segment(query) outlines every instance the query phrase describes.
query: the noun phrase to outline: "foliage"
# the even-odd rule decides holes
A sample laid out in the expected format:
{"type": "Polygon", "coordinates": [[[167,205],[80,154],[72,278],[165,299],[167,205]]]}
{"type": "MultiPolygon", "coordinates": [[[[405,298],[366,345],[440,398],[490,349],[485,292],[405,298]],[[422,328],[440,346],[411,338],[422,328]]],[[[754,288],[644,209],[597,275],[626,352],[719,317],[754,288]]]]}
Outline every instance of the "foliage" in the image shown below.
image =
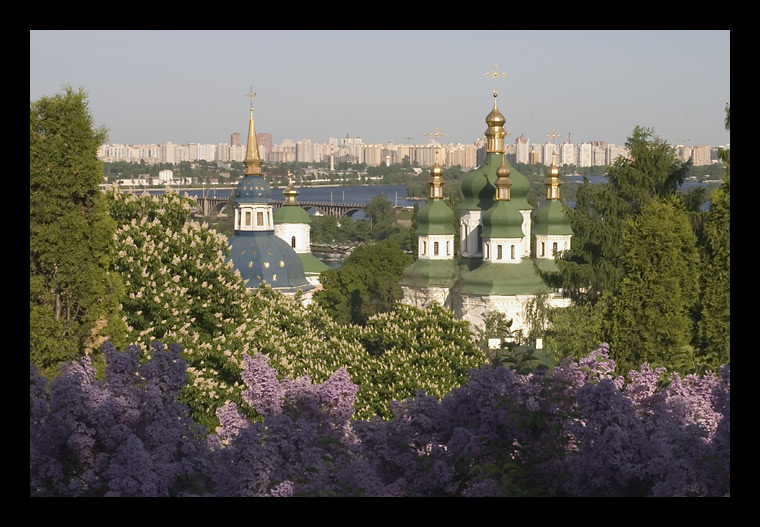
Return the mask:
{"type": "MultiPolygon", "coordinates": [[[[700,306],[700,318],[698,322],[698,341],[703,359],[709,367],[713,368],[730,360],[730,149],[720,151],[719,155],[725,166],[725,174],[722,186],[712,193],[710,210],[705,222],[704,271],[702,275],[700,306]]],[[[730,125],[730,108],[726,106],[726,130],[730,125]]]]}
{"type": "MultiPolygon", "coordinates": [[[[317,301],[305,307],[300,298],[287,298],[265,286],[249,291],[227,260],[227,239],[200,223],[185,219],[191,204],[187,198],[171,193],[137,196],[110,190],[107,195],[111,212],[121,225],[116,233],[117,247],[113,267],[124,278],[127,291],[122,301],[124,322],[128,325],[129,341],[141,350],[143,359],[150,358],[150,345],[155,339],[180,343],[187,364],[188,381],[179,398],[189,406],[192,418],[212,431],[219,424],[216,409],[230,401],[249,419],[261,418],[242,398],[241,370],[245,354],[264,353],[280,375],[292,378],[308,375],[316,382],[324,382],[337,369],[344,367],[361,387],[356,400],[356,415],[368,418],[378,414],[390,415],[390,402],[412,396],[420,388],[441,396],[466,380],[467,371],[485,360],[469,345],[472,337],[467,325],[454,319],[450,312],[432,306],[422,311],[400,307],[397,313],[367,318],[365,328],[337,323],[317,301]],[[409,371],[408,363],[419,364],[419,368],[409,371]]],[[[355,250],[356,266],[369,267],[384,249],[396,256],[403,253],[386,241],[376,250],[369,247],[355,250]]]]}
{"type": "Polygon", "coordinates": [[[103,128],[94,129],[85,93],[67,88],[62,93],[30,103],[30,359],[47,374],[53,373],[61,362],[69,362],[96,349],[107,339],[122,342],[124,329],[118,314],[118,300],[123,291],[120,277],[109,269],[115,224],[109,216],[98,185],[102,178],[102,166],[97,157],[97,148],[105,141],[106,132],[103,128]]]}
{"type": "Polygon", "coordinates": [[[576,207],[568,211],[574,234],[570,250],[565,252],[558,262],[561,287],[579,304],[587,302],[596,303],[604,292],[616,293],[622,273],[620,256],[623,226],[627,218],[638,215],[649,200],[656,197],[663,198],[674,193],[687,175],[688,165],[678,160],[672,147],[656,139],[652,140],[653,130],[636,127],[625,145],[631,153],[631,159],[620,157],[608,169],[608,183],[591,185],[587,181],[578,189],[576,207]]]}
{"type": "Polygon", "coordinates": [[[179,390],[185,382],[185,364],[176,346],[166,350],[159,343],[153,347],[150,361],[140,364],[138,350],[132,347],[119,354],[109,342],[102,346],[107,362],[105,380],[97,380],[89,356],[64,367],[48,387],[33,365],[30,372],[30,496],[172,496],[202,490],[208,452],[204,445],[205,431],[193,422],[184,406],[177,401],[179,390]]]}
{"type": "Polygon", "coordinates": [[[323,272],[321,278],[323,289],[314,295],[314,300],[319,304],[338,322],[345,324],[352,323],[361,325],[366,324],[367,319],[374,314],[390,311],[403,294],[398,283],[403,269],[411,263],[412,258],[403,253],[394,241],[387,240],[373,245],[360,246],[347,258],[342,267],[323,272]]]}
{"type": "Polygon", "coordinates": [[[439,399],[422,393],[393,405],[393,419],[351,420],[357,386],[341,368],[320,384],[306,377],[280,379],[263,354],[243,357],[244,400],[264,417],[262,422],[246,420],[233,402],[218,409],[220,425],[207,440],[176,398],[183,381],[182,361],[175,347],[168,352],[156,346],[149,361],[140,366],[135,348],[122,355],[107,347],[108,375],[105,381],[94,381],[87,362],[67,368],[47,389],[45,380],[32,367],[30,381],[30,495],[140,495],[273,496],[324,495],[361,496],[728,496],[730,492],[730,369],[724,366],[722,377],[671,374],[668,383],[661,383],[665,371],[644,366],[630,373],[628,383],[616,376],[605,345],[579,361],[565,360],[551,372],[544,370],[521,374],[502,367],[485,366],[471,371],[468,382],[439,399]]]}
{"type": "Polygon", "coordinates": [[[628,219],[624,228],[620,259],[623,272],[618,294],[612,301],[608,330],[612,356],[624,371],[644,362],[671,365],[669,353],[689,345],[693,334],[692,311],[698,299],[699,277],[699,257],[694,233],[683,210],[676,199],[662,200],[655,198],[643,206],[640,214],[628,219]]]}

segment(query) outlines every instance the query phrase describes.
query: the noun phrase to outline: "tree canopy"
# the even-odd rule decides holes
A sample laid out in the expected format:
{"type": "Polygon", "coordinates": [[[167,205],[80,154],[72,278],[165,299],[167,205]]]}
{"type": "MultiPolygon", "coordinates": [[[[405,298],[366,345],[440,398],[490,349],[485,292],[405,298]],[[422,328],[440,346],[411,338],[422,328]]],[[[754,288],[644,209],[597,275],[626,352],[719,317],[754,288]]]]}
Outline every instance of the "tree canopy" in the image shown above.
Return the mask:
{"type": "Polygon", "coordinates": [[[58,364],[96,350],[107,337],[121,345],[124,331],[123,323],[118,316],[118,304],[123,288],[120,276],[109,269],[114,243],[115,222],[109,217],[105,202],[98,186],[103,176],[102,164],[97,158],[97,149],[106,139],[106,129],[95,128],[87,104],[86,93],[66,87],[62,93],[30,103],[30,360],[46,372],[55,372],[58,364]]]}

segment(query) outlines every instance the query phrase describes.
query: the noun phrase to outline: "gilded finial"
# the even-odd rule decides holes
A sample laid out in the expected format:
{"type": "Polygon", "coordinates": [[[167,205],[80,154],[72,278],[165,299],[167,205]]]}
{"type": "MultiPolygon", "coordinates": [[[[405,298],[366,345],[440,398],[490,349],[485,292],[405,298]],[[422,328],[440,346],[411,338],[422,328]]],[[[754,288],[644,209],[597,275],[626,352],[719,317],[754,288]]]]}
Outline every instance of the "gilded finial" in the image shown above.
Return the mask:
{"type": "Polygon", "coordinates": [[[553,128],[551,134],[547,134],[547,138],[553,139],[551,140],[561,137],[559,136],[561,135],[556,133],[556,129],[553,128]]]}
{"type": "MultiPolygon", "coordinates": [[[[498,65],[494,64],[494,72],[488,72],[485,74],[487,78],[494,78],[494,84],[493,95],[495,99],[498,95],[497,82],[496,82],[499,77],[498,65]]],[[[506,77],[507,73],[501,72],[501,78],[506,77]]]]}

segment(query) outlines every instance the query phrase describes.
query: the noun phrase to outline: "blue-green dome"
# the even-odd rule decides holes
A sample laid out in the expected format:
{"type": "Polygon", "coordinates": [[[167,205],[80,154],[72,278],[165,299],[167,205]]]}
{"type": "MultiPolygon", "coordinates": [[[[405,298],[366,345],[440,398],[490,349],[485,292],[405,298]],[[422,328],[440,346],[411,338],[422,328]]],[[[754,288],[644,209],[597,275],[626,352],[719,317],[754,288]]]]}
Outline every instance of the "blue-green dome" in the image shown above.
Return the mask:
{"type": "Polygon", "coordinates": [[[299,205],[284,205],[273,212],[273,220],[275,224],[281,224],[285,223],[292,224],[308,224],[312,223],[309,214],[299,205]]]}
{"type": "Polygon", "coordinates": [[[415,234],[422,235],[451,235],[455,234],[454,218],[454,213],[444,201],[439,199],[430,199],[423,208],[418,211],[417,218],[418,227],[415,234]]]}
{"type": "Polygon", "coordinates": [[[228,239],[233,264],[246,282],[246,287],[251,288],[257,287],[264,282],[274,288],[289,292],[299,290],[308,290],[314,288],[306,280],[302,263],[299,257],[287,243],[278,237],[271,231],[237,231],[234,235],[228,239]]]}
{"type": "Polygon", "coordinates": [[[246,175],[243,179],[237,186],[234,192],[233,202],[242,203],[257,203],[268,204],[271,200],[271,191],[269,185],[261,175],[246,175]]]}
{"type": "Polygon", "coordinates": [[[535,234],[544,235],[573,235],[570,219],[565,210],[562,202],[558,200],[552,199],[546,201],[538,210],[535,217],[535,234]]]}
{"type": "Polygon", "coordinates": [[[494,204],[496,172],[501,164],[503,155],[496,153],[487,153],[484,163],[479,167],[473,170],[469,171],[462,181],[461,187],[463,199],[460,205],[460,210],[466,211],[473,210],[485,210],[494,204]]]}
{"type": "Polygon", "coordinates": [[[496,201],[494,205],[483,213],[482,220],[483,229],[482,234],[482,238],[524,238],[524,234],[522,228],[523,217],[516,205],[511,201],[496,201]]]}
{"type": "MultiPolygon", "coordinates": [[[[494,204],[495,190],[495,184],[497,177],[497,172],[503,160],[503,153],[489,152],[483,164],[479,167],[471,171],[463,178],[461,187],[464,199],[460,205],[460,210],[486,210],[494,204]]],[[[527,201],[527,194],[530,188],[530,181],[507,162],[506,164],[510,171],[511,191],[511,201],[516,205],[518,210],[532,210],[533,208],[527,201]]]]}

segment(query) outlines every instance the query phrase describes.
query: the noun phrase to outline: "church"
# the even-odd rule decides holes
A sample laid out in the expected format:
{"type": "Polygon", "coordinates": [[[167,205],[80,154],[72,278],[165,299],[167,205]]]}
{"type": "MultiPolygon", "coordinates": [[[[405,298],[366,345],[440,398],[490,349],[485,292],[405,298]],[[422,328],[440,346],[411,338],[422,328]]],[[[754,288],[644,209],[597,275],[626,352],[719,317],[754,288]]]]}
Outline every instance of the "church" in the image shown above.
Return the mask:
{"type": "Polygon", "coordinates": [[[548,172],[546,182],[546,202],[535,215],[526,198],[530,185],[528,179],[510,166],[506,159],[504,145],[505,119],[496,105],[497,93],[494,89],[494,106],[486,118],[486,156],[482,165],[468,173],[462,182],[463,200],[459,207],[459,257],[455,259],[455,215],[443,198],[441,168],[437,161],[431,172],[428,201],[418,212],[418,259],[404,270],[400,283],[405,303],[421,306],[434,301],[453,310],[457,317],[482,328],[488,311],[498,311],[512,319],[512,330],[529,331],[525,305],[540,295],[545,295],[551,307],[565,307],[570,301],[546,285],[537,272],[555,270],[555,255],[570,248],[572,230],[559,195],[559,171],[553,161],[548,172]],[[535,248],[531,250],[531,234],[535,234],[535,248]]]}

